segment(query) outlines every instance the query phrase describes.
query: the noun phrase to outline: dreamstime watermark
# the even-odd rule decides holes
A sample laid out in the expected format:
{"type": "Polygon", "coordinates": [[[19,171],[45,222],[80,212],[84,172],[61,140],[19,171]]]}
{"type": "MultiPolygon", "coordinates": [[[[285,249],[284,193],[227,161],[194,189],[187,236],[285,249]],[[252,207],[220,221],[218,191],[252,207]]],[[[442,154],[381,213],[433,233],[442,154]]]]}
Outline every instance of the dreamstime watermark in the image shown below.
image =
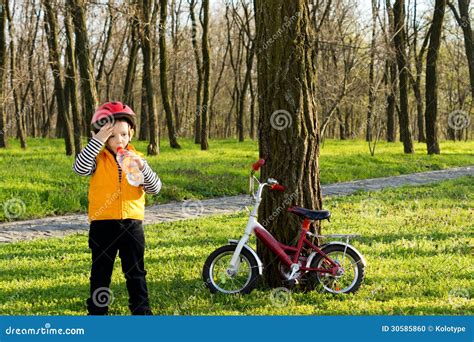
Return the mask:
{"type": "Polygon", "coordinates": [[[292,297],[292,294],[290,290],[284,287],[279,287],[272,290],[269,295],[271,303],[275,306],[279,308],[285,307],[289,305],[291,301],[292,297]]]}
{"type": "Polygon", "coordinates": [[[108,197],[104,204],[96,210],[92,216],[91,217],[91,221],[94,221],[96,218],[101,216],[104,211],[108,208],[117,200],[120,195],[120,191],[116,191],[110,195],[108,195],[108,197]]]}
{"type": "Polygon", "coordinates": [[[44,327],[36,328],[29,328],[31,327],[23,328],[18,328],[10,326],[5,329],[5,334],[8,335],[85,335],[85,329],[81,328],[53,328],[50,323],[44,323],[44,327]]]}
{"type": "Polygon", "coordinates": [[[301,12],[297,12],[290,17],[289,18],[285,16],[284,21],[282,25],[269,39],[264,42],[258,52],[260,53],[262,51],[267,49],[278,39],[284,34],[285,30],[287,30],[299,16],[301,12]]]}
{"type": "Polygon", "coordinates": [[[193,119],[196,120],[196,118],[200,117],[201,114],[205,109],[207,112],[208,106],[206,105],[202,106],[199,106],[196,110],[194,114],[190,119],[186,120],[186,122],[181,124],[179,129],[175,130],[174,137],[176,139],[181,136],[189,125],[189,124],[193,124],[195,123],[191,120],[193,119]]]}
{"type": "Polygon", "coordinates": [[[283,130],[291,126],[292,124],[292,119],[293,121],[291,114],[286,110],[280,109],[273,112],[270,118],[270,123],[273,128],[277,130],[283,130]]]}
{"type": "Polygon", "coordinates": [[[188,218],[196,217],[201,216],[204,211],[204,207],[201,201],[199,200],[187,200],[182,203],[182,205],[181,210],[184,216],[188,218]]]}
{"type": "Polygon", "coordinates": [[[449,114],[448,117],[448,123],[449,127],[455,130],[461,130],[467,128],[470,124],[470,116],[467,112],[460,110],[455,110],[449,114]]]}
{"type": "Polygon", "coordinates": [[[115,124],[115,120],[114,115],[111,115],[104,117],[94,122],[92,125],[95,129],[99,130],[108,123],[110,123],[113,125],[115,124]]]}
{"type": "Polygon", "coordinates": [[[266,226],[277,217],[278,217],[282,210],[283,210],[296,198],[298,194],[298,190],[297,190],[285,198],[281,205],[280,205],[274,210],[272,212],[270,216],[261,222],[262,226],[266,226]]]}
{"type": "Polygon", "coordinates": [[[21,120],[21,118],[25,117],[26,115],[27,109],[28,111],[31,107],[31,105],[27,104],[26,104],[24,108],[22,110],[15,114],[15,116],[4,126],[2,130],[0,130],[0,135],[6,135],[9,129],[11,129],[16,123],[17,122],[21,120]]]}
{"type": "Polygon", "coordinates": [[[367,197],[360,202],[360,214],[364,216],[368,216],[373,215],[380,216],[381,212],[381,206],[379,202],[379,201],[374,198],[370,197],[367,197]]]}
{"type": "Polygon", "coordinates": [[[113,303],[114,299],[113,293],[111,289],[107,287],[99,287],[93,292],[92,297],[92,301],[94,305],[100,308],[106,307],[113,303]]]}
{"type": "Polygon", "coordinates": [[[21,216],[25,213],[26,209],[26,205],[25,204],[21,199],[17,198],[12,198],[8,200],[6,200],[3,204],[3,209],[5,216],[9,219],[13,219],[17,218],[21,216]]]}

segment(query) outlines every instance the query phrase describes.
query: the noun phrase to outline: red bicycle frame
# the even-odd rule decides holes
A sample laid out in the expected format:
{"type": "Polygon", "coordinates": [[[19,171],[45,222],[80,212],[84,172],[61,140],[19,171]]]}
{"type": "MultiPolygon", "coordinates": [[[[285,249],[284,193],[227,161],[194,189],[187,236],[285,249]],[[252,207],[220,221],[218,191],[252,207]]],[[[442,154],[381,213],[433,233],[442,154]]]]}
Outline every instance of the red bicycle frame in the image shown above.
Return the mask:
{"type": "Polygon", "coordinates": [[[254,228],[254,232],[257,238],[274,253],[276,254],[280,261],[289,267],[293,264],[298,264],[304,245],[312,249],[318,254],[322,255],[325,260],[332,266],[330,269],[316,268],[308,267],[305,265],[300,265],[300,271],[306,272],[313,271],[323,273],[328,273],[335,275],[340,266],[330,258],[317,246],[307,239],[306,235],[309,229],[311,221],[308,219],[304,219],[301,228],[301,232],[296,247],[283,244],[277,240],[266,230],[258,226],[254,228]]]}

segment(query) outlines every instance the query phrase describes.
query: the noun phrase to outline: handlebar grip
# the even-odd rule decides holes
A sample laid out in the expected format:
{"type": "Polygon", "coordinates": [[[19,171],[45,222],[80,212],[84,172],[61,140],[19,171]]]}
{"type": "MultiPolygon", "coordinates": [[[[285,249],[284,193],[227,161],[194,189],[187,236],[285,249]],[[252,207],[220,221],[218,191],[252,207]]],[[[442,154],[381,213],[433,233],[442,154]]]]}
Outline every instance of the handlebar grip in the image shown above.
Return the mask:
{"type": "Polygon", "coordinates": [[[257,162],[252,165],[253,172],[254,171],[258,171],[262,165],[263,166],[265,164],[265,160],[263,159],[259,159],[257,162]]]}
{"type": "Polygon", "coordinates": [[[286,190],[285,186],[278,184],[274,184],[276,185],[272,185],[270,189],[276,191],[284,191],[286,190]]]}

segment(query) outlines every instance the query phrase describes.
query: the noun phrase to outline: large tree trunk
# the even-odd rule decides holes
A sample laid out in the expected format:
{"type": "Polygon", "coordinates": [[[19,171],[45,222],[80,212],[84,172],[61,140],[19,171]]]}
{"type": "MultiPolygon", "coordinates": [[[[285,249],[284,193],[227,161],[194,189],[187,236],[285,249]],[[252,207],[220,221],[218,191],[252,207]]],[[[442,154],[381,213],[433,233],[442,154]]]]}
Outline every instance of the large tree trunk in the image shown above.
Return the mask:
{"type": "MultiPolygon", "coordinates": [[[[259,212],[259,219],[277,239],[284,243],[294,242],[299,230],[299,220],[287,212],[287,207],[296,204],[311,209],[321,209],[322,203],[318,161],[319,153],[319,143],[318,122],[315,101],[315,67],[312,63],[312,53],[311,48],[313,39],[307,1],[297,0],[280,2],[263,0],[255,0],[255,7],[257,44],[259,109],[259,155],[267,161],[261,172],[262,181],[274,176],[286,187],[286,195],[265,192],[259,212]],[[281,35],[275,33],[285,27],[281,35]],[[283,70],[285,77],[280,77],[283,70]]],[[[265,278],[268,285],[277,287],[280,283],[278,267],[275,262],[275,256],[263,244],[257,243],[258,253],[262,256],[266,271],[265,278]]]]}
{"type": "MultiPolygon", "coordinates": [[[[84,11],[86,6],[85,5],[84,0],[67,0],[67,4],[71,7],[73,21],[76,40],[76,53],[81,79],[81,93],[83,97],[84,103],[82,110],[82,115],[85,119],[86,124],[90,126],[92,116],[98,104],[98,96],[96,88],[93,67],[90,58],[89,45],[84,11]]],[[[86,129],[87,134],[91,134],[90,130],[86,129]]]]}
{"type": "Polygon", "coordinates": [[[163,106],[165,112],[170,146],[172,148],[181,148],[177,141],[176,135],[173,122],[173,115],[170,103],[168,90],[167,67],[166,37],[167,9],[167,0],[160,0],[160,21],[159,30],[160,66],[160,80],[161,94],[163,106]]]}
{"type": "Polygon", "coordinates": [[[201,150],[209,150],[208,141],[207,116],[208,111],[209,99],[210,75],[210,55],[208,43],[209,14],[209,0],[203,0],[202,4],[203,16],[202,28],[203,27],[202,37],[203,77],[203,100],[201,108],[201,150]]]}
{"type": "Polygon", "coordinates": [[[64,19],[66,32],[67,44],[66,48],[67,58],[66,81],[66,93],[71,101],[66,101],[66,108],[70,106],[72,114],[72,123],[74,135],[74,149],[75,155],[78,155],[82,149],[81,144],[82,120],[79,110],[78,93],[78,88],[76,80],[78,79],[77,75],[76,56],[74,51],[73,28],[71,15],[69,6],[66,9],[66,15],[64,19]]]}
{"type": "Polygon", "coordinates": [[[148,116],[150,128],[149,134],[150,132],[149,142],[147,150],[148,155],[155,155],[159,154],[159,137],[157,119],[156,105],[153,81],[152,58],[153,49],[152,46],[152,33],[155,27],[155,26],[151,20],[151,3],[147,0],[142,1],[143,38],[141,43],[143,56],[144,70],[143,76],[146,88],[148,116]]]}
{"type": "Polygon", "coordinates": [[[197,78],[196,101],[196,105],[194,121],[194,139],[196,144],[200,144],[201,136],[201,104],[202,82],[203,78],[202,73],[202,66],[200,56],[199,48],[197,42],[197,27],[194,9],[195,8],[196,0],[189,0],[190,10],[189,8],[190,13],[192,32],[192,36],[191,36],[194,55],[195,59],[197,78]]]}
{"type": "Polygon", "coordinates": [[[45,30],[47,38],[49,50],[49,60],[54,80],[54,89],[57,103],[58,117],[61,116],[64,124],[66,155],[72,155],[73,151],[72,150],[73,145],[72,136],[72,126],[70,121],[68,107],[67,109],[64,95],[63,78],[61,67],[60,54],[58,43],[58,32],[57,28],[58,24],[57,19],[55,14],[56,12],[52,7],[50,0],[43,0],[43,4],[45,9],[44,17],[45,23],[45,30]]]}
{"type": "Polygon", "coordinates": [[[426,104],[425,116],[426,130],[426,136],[427,150],[428,154],[439,154],[440,152],[438,137],[438,127],[437,116],[438,112],[437,97],[437,61],[441,40],[442,28],[446,4],[446,0],[436,0],[432,22],[430,30],[431,31],[429,44],[427,52],[425,92],[426,104]]]}
{"type": "Polygon", "coordinates": [[[5,99],[3,83],[4,77],[4,72],[6,69],[6,61],[7,57],[6,44],[6,33],[5,35],[6,19],[5,0],[2,0],[0,8],[0,148],[4,148],[8,147],[8,143],[7,134],[8,129],[6,117],[6,113],[4,107],[5,99]]]}
{"type": "Polygon", "coordinates": [[[396,53],[396,57],[399,75],[398,74],[399,84],[399,96],[400,108],[399,115],[400,137],[404,146],[404,153],[414,153],[413,143],[412,138],[409,119],[408,98],[408,71],[406,49],[406,36],[404,23],[405,19],[405,4],[404,0],[396,0],[393,7],[395,31],[394,42],[396,53]]]}

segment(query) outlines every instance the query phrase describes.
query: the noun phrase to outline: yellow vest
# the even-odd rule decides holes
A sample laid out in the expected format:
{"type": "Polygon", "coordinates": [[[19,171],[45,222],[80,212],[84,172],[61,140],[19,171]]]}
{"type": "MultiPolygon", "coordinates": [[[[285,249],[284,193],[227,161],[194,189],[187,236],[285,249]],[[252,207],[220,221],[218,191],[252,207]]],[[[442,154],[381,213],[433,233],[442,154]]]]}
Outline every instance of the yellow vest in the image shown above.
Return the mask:
{"type": "MultiPolygon", "coordinates": [[[[142,186],[136,187],[129,184],[123,172],[120,182],[118,168],[114,155],[105,148],[101,150],[96,158],[96,169],[94,173],[91,177],[88,196],[89,203],[88,210],[89,221],[102,220],[136,219],[140,220],[144,220],[145,198],[145,193],[142,186]]],[[[129,144],[126,148],[141,156],[142,154],[136,152],[135,148],[129,144]]]]}

